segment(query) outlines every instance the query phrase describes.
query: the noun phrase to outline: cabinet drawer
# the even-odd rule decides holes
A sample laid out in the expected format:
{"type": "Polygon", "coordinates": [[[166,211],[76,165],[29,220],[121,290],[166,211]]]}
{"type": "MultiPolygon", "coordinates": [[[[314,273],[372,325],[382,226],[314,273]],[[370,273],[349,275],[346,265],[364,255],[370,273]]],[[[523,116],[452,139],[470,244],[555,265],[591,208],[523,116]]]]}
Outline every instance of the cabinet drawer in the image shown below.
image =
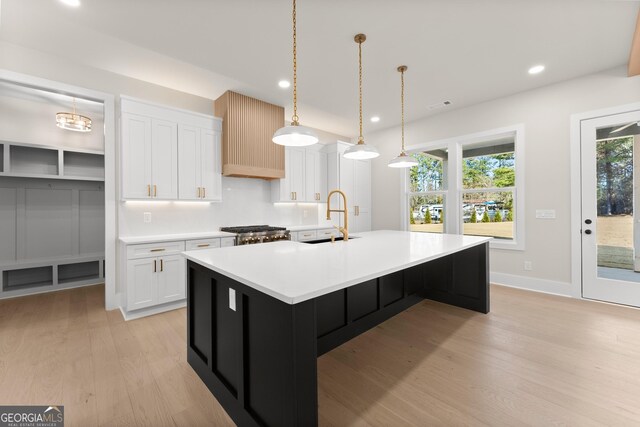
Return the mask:
{"type": "Polygon", "coordinates": [[[193,240],[186,241],[186,250],[210,249],[211,248],[219,248],[221,243],[219,238],[213,238],[209,239],[205,239],[193,240]]]}
{"type": "Polygon", "coordinates": [[[333,228],[326,228],[328,229],[323,229],[317,230],[317,235],[318,239],[325,238],[329,238],[332,236],[337,237],[341,235],[341,234],[337,229],[333,228]]]}
{"type": "Polygon", "coordinates": [[[127,259],[136,259],[141,258],[161,256],[175,254],[185,251],[185,246],[184,241],[176,241],[174,242],[162,242],[149,244],[131,245],[127,246],[127,259]]]}
{"type": "Polygon", "coordinates": [[[224,238],[221,238],[221,247],[226,247],[235,246],[235,237],[228,237],[224,238]]]}
{"type": "Polygon", "coordinates": [[[306,231],[302,231],[298,232],[298,240],[301,241],[312,240],[317,238],[318,237],[317,230],[308,230],[306,231]]]}

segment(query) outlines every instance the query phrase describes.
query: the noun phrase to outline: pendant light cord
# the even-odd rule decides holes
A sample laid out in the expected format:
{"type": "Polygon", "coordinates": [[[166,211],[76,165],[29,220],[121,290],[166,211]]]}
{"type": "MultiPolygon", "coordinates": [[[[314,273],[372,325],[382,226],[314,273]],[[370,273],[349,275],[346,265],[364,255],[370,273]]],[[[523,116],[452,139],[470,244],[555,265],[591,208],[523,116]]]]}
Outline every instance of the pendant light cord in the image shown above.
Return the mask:
{"type": "Polygon", "coordinates": [[[293,108],[292,125],[298,125],[299,118],[297,114],[297,48],[296,11],[296,0],[293,0],[293,10],[292,14],[293,28],[293,108]]]}
{"type": "Polygon", "coordinates": [[[362,93],[363,93],[362,88],[362,41],[358,41],[359,59],[359,133],[359,138],[358,143],[363,143],[364,139],[363,138],[363,124],[362,93]]]}
{"type": "Polygon", "coordinates": [[[401,73],[401,133],[402,149],[401,153],[405,154],[405,143],[404,122],[404,70],[402,70],[401,73]]]}

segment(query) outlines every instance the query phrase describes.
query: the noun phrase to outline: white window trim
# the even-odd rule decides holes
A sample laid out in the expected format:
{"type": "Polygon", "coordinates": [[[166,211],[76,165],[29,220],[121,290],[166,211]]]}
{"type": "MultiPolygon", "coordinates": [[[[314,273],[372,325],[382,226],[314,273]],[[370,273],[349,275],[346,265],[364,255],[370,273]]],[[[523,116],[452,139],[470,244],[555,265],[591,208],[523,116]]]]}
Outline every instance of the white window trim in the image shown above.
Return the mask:
{"type": "MultiPolygon", "coordinates": [[[[497,139],[514,135],[515,157],[516,185],[507,189],[513,189],[516,209],[515,239],[511,241],[500,241],[495,239],[490,242],[490,248],[495,249],[518,250],[522,252],[525,248],[525,199],[524,195],[525,181],[525,153],[524,149],[525,133],[525,124],[516,124],[500,128],[439,140],[408,146],[406,152],[411,153],[445,148],[449,151],[448,172],[449,180],[446,192],[447,217],[445,219],[445,233],[460,234],[462,230],[462,218],[460,214],[460,207],[462,203],[462,195],[465,191],[462,187],[462,149],[466,145],[497,139]]],[[[402,216],[401,223],[404,230],[409,230],[408,211],[408,193],[409,170],[406,170],[401,179],[401,201],[402,205],[400,211],[402,216]]]]}

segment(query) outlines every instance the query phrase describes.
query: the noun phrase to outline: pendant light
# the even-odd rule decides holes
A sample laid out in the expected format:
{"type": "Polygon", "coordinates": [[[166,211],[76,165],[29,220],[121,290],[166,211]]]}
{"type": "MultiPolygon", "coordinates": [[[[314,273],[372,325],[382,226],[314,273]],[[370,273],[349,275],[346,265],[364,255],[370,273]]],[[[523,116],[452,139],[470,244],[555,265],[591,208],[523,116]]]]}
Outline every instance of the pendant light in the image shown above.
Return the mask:
{"type": "Polygon", "coordinates": [[[272,141],[277,144],[285,146],[294,146],[298,147],[312,145],[320,141],[313,130],[307,127],[299,125],[299,118],[297,114],[297,43],[296,20],[296,0],[293,0],[293,14],[292,12],[293,22],[293,113],[291,125],[283,127],[277,130],[273,136],[272,141]]]}
{"type": "Polygon", "coordinates": [[[362,110],[362,43],[366,40],[366,36],[363,34],[357,34],[354,38],[355,42],[358,43],[359,67],[359,138],[357,144],[352,146],[345,151],[343,157],[350,159],[357,159],[362,160],[371,159],[379,156],[379,152],[375,147],[365,144],[362,131],[363,127],[362,110]]]}
{"type": "Polygon", "coordinates": [[[418,165],[418,161],[414,158],[412,156],[408,156],[405,151],[404,130],[404,74],[407,70],[408,66],[403,65],[396,68],[401,74],[401,137],[402,147],[400,155],[396,157],[389,162],[388,166],[394,168],[408,168],[413,167],[418,165]]]}
{"type": "Polygon", "coordinates": [[[76,113],[76,101],[73,97],[73,113],[65,112],[60,112],[56,114],[56,125],[63,129],[79,132],[90,132],[92,128],[92,121],[90,118],[76,113]]]}

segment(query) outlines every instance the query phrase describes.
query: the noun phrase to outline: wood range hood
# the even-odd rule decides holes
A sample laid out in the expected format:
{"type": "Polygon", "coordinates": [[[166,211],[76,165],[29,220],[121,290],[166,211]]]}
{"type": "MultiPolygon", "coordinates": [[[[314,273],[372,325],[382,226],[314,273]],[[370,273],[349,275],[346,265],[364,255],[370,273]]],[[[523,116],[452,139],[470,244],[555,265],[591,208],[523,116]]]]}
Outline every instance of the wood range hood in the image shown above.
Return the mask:
{"type": "Polygon", "coordinates": [[[284,108],[240,94],[228,90],[214,102],[215,116],[223,118],[222,139],[222,172],[223,176],[259,178],[270,180],[275,179],[285,178],[285,148],[272,142],[272,137],[276,130],[282,127],[284,123],[284,108]]]}

